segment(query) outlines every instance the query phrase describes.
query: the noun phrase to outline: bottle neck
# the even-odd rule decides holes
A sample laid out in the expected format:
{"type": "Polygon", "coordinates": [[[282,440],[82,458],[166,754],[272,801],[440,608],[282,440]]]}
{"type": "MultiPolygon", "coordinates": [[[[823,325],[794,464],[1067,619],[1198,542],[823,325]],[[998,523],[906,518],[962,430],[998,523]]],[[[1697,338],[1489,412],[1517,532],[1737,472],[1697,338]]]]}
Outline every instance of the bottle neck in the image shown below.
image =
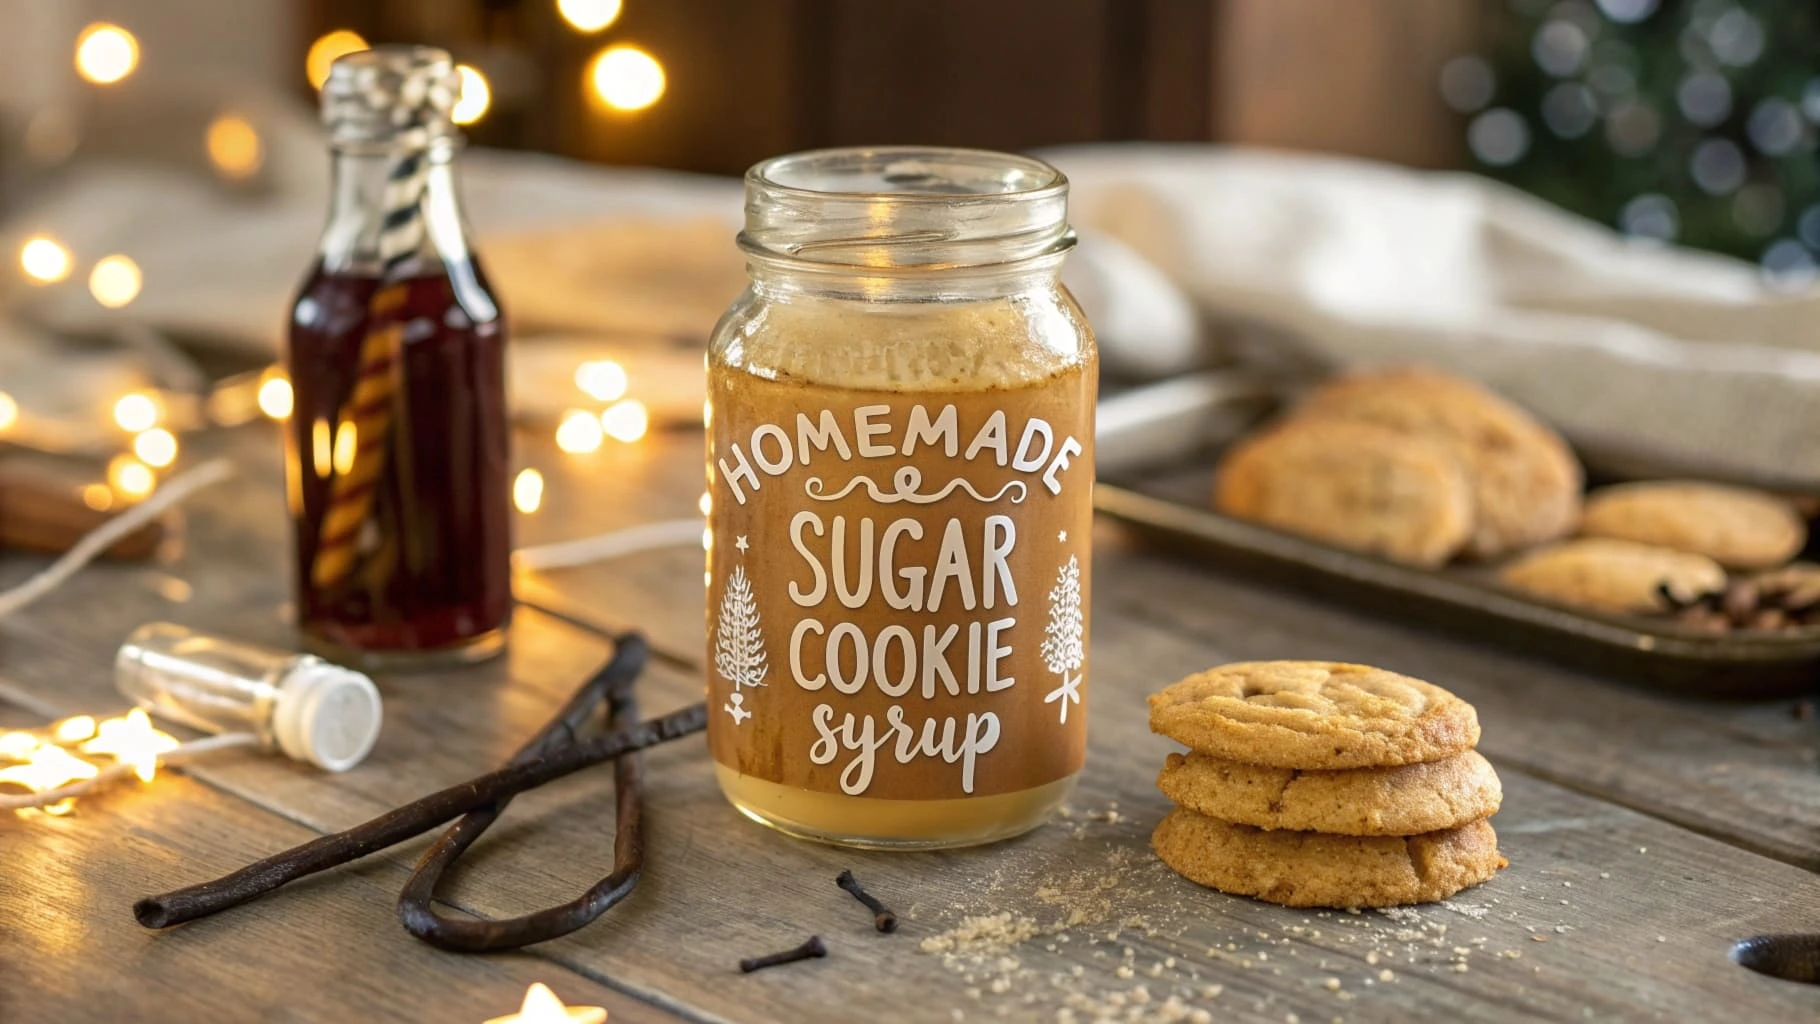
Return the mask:
{"type": "MultiPolygon", "coordinates": [[[[382,270],[379,242],[386,211],[386,184],[393,167],[409,152],[367,145],[336,147],[332,152],[332,192],[328,219],[318,247],[322,268],[332,273],[377,274],[382,270]]],[[[427,163],[420,213],[426,225],[416,267],[406,269],[409,274],[439,273],[443,267],[470,262],[465,219],[462,214],[453,171],[454,146],[447,140],[440,140],[423,153],[427,163]]]]}

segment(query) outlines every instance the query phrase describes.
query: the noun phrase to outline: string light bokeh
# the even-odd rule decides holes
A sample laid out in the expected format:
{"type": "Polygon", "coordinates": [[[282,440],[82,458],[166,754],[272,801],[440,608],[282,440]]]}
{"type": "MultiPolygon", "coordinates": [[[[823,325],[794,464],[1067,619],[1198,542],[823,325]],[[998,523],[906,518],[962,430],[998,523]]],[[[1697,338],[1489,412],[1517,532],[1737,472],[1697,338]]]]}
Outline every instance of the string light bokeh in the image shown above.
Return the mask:
{"type": "Polygon", "coordinates": [[[599,52],[589,65],[588,79],[595,97],[608,108],[624,112],[635,112],[648,108],[661,98],[667,86],[666,72],[659,61],[641,48],[628,44],[618,44],[606,48],[599,52]]]}
{"type": "Polygon", "coordinates": [[[129,31],[117,25],[106,23],[95,23],[84,28],[78,37],[74,57],[75,66],[79,74],[88,82],[104,85],[119,82],[132,73],[139,61],[139,46],[136,37],[129,31]]]}
{"type": "MultiPolygon", "coordinates": [[[[81,501],[94,510],[109,510],[144,499],[156,490],[161,472],[175,467],[181,459],[185,431],[213,423],[237,423],[256,415],[283,421],[294,412],[294,395],[282,369],[273,366],[250,380],[227,381],[208,395],[170,395],[186,412],[173,420],[165,397],[146,389],[121,395],[107,408],[122,436],[102,479],[78,486],[81,501]]],[[[571,455],[594,454],[610,443],[634,444],[649,433],[650,415],[623,366],[609,359],[581,362],[574,374],[578,407],[563,415],[553,430],[556,447],[571,455]]],[[[96,305],[106,310],[125,310],[138,299],[147,283],[139,263],[128,253],[80,254],[50,232],[24,238],[17,256],[23,279],[38,286],[58,286],[75,276],[96,305]]],[[[637,45],[616,41],[601,47],[583,69],[588,91],[603,108],[634,113],[658,103],[668,84],[659,59],[637,45]]],[[[251,178],[263,168],[269,154],[256,123],[246,114],[227,108],[213,116],[198,143],[214,173],[229,183],[251,178]]],[[[86,26],[73,40],[72,59],[81,78],[99,87],[123,81],[137,69],[142,57],[139,40],[124,26],[99,22],[86,26]]],[[[303,60],[306,79],[319,90],[334,60],[370,46],[358,32],[339,27],[312,41],[303,60]]],[[[578,33],[597,34],[619,22],[623,0],[552,0],[560,17],[578,33]]],[[[484,119],[494,103],[492,85],[481,67],[466,62],[457,66],[463,85],[453,119],[467,126],[484,119]]],[[[26,131],[33,156],[59,157],[73,150],[80,136],[73,126],[35,121],[26,131]]],[[[325,423],[314,424],[315,459],[325,471],[348,459],[356,443],[354,431],[325,423]]],[[[514,481],[514,505],[527,515],[543,506],[545,483],[540,471],[526,467],[514,481]]],[[[30,416],[15,396],[0,391],[0,431],[17,443],[31,441],[19,428],[30,416]]]]}
{"type": "Polygon", "coordinates": [[[1802,0],[1504,0],[1491,19],[1491,43],[1484,52],[1460,55],[1443,66],[1438,84],[1442,101],[1465,116],[1465,147],[1480,169],[1571,210],[1609,224],[1641,243],[1673,242],[1735,255],[1759,263],[1772,283],[1799,285],[1815,279],[1820,253],[1820,168],[1815,159],[1820,130],[1820,66],[1814,65],[1810,41],[1820,34],[1820,9],[1802,0]]]}

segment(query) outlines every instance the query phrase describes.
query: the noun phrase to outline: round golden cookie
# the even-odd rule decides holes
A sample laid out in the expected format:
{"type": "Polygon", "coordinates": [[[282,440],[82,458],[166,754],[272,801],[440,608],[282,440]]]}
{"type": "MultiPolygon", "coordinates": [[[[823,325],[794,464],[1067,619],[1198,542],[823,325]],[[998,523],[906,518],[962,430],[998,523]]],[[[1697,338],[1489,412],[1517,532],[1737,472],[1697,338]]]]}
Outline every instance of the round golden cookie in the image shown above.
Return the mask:
{"type": "Polygon", "coordinates": [[[1299,408],[1308,413],[1370,422],[1409,436],[1427,438],[1446,445],[1464,465],[1474,499],[1475,521],[1464,549],[1467,555],[1483,559],[1569,535],[1578,521],[1583,483],[1583,468],[1560,435],[1522,409],[1476,382],[1423,368],[1398,368],[1342,375],[1307,395],[1299,408]]]}
{"type": "Polygon", "coordinates": [[[1725,567],[1740,569],[1766,569],[1782,565],[1797,555],[1807,542],[1807,525],[1788,502],[1770,493],[1695,481],[1649,481],[1603,487],[1588,496],[1581,524],[1582,534],[1620,539],[1707,556],[1725,567]]]}
{"type": "Polygon", "coordinates": [[[1480,731],[1474,707],[1439,686],[1381,669],[1355,664],[1302,661],[1269,661],[1228,664],[1192,675],[1149,697],[1150,728],[1197,751],[1249,764],[1298,769],[1332,769],[1384,767],[1438,760],[1466,752],[1476,744],[1480,731]]]}
{"type": "Polygon", "coordinates": [[[1456,828],[1410,836],[1343,836],[1301,831],[1267,831],[1215,819],[1177,807],[1153,830],[1152,847],[1166,865],[1190,880],[1231,894],[1249,896],[1286,906],[1352,908],[1393,906],[1442,900],[1491,877],[1507,863],[1498,853],[1494,829],[1484,819],[1456,828]]]}
{"type": "Polygon", "coordinates": [[[1501,581],[1511,588],[1571,606],[1621,613],[1651,613],[1667,609],[1659,588],[1666,587],[1680,600],[1690,600],[1700,594],[1723,589],[1727,581],[1724,569],[1707,556],[1608,538],[1582,538],[1556,544],[1524,554],[1503,567],[1498,574],[1501,581]]]}
{"type": "Polygon", "coordinates": [[[1213,504],[1219,512],[1344,548],[1376,554],[1399,562],[1428,566],[1442,564],[1460,549],[1472,526],[1471,490],[1463,467],[1443,446],[1414,440],[1373,424],[1294,416],[1229,448],[1218,467],[1213,504]]]}
{"type": "Polygon", "coordinates": [[[1210,817],[1267,830],[1285,829],[1358,836],[1411,835],[1458,827],[1496,814],[1501,802],[1501,784],[1491,764],[1473,750],[1443,760],[1388,768],[1309,771],[1244,764],[1197,752],[1170,755],[1156,784],[1176,804],[1210,817]]]}

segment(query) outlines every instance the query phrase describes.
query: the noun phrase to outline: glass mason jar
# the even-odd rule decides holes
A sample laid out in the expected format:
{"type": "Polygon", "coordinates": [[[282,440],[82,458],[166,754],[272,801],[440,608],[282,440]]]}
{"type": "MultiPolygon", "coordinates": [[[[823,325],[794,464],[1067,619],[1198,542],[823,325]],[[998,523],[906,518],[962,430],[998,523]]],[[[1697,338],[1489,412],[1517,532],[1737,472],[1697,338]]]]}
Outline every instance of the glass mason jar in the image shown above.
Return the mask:
{"type": "Polygon", "coordinates": [[[768,160],[747,173],[746,229],[739,236],[752,283],[717,326],[709,349],[708,468],[708,636],[710,745],[723,791],[744,814],[794,835],[856,846],[932,849],[988,842],[1035,828],[1065,799],[1084,760],[1093,432],[1098,357],[1088,323],[1057,277],[1074,238],[1066,223],[1067,181],[1055,168],[1029,158],[971,150],[884,148],[810,152],[768,160]]]}

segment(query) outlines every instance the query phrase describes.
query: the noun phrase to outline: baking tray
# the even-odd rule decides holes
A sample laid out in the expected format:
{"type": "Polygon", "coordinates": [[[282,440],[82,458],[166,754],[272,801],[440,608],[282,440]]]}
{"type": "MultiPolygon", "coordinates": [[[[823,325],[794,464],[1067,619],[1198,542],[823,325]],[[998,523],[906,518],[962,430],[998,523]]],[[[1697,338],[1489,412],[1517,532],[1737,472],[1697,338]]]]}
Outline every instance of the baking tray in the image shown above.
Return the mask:
{"type": "Polygon", "coordinates": [[[1773,699],[1808,694],[1820,683],[1820,626],[1777,633],[1710,634],[1692,631],[1670,620],[1591,613],[1546,603],[1500,587],[1485,567],[1417,568],[1334,547],[1214,512],[1209,506],[1218,451],[1282,402],[1281,385],[1238,374],[1208,374],[1103,398],[1096,510],[1129,526],[1135,536],[1152,548],[1192,555],[1218,567],[1320,599],[1606,674],[1646,687],[1710,699],[1773,699]]]}

